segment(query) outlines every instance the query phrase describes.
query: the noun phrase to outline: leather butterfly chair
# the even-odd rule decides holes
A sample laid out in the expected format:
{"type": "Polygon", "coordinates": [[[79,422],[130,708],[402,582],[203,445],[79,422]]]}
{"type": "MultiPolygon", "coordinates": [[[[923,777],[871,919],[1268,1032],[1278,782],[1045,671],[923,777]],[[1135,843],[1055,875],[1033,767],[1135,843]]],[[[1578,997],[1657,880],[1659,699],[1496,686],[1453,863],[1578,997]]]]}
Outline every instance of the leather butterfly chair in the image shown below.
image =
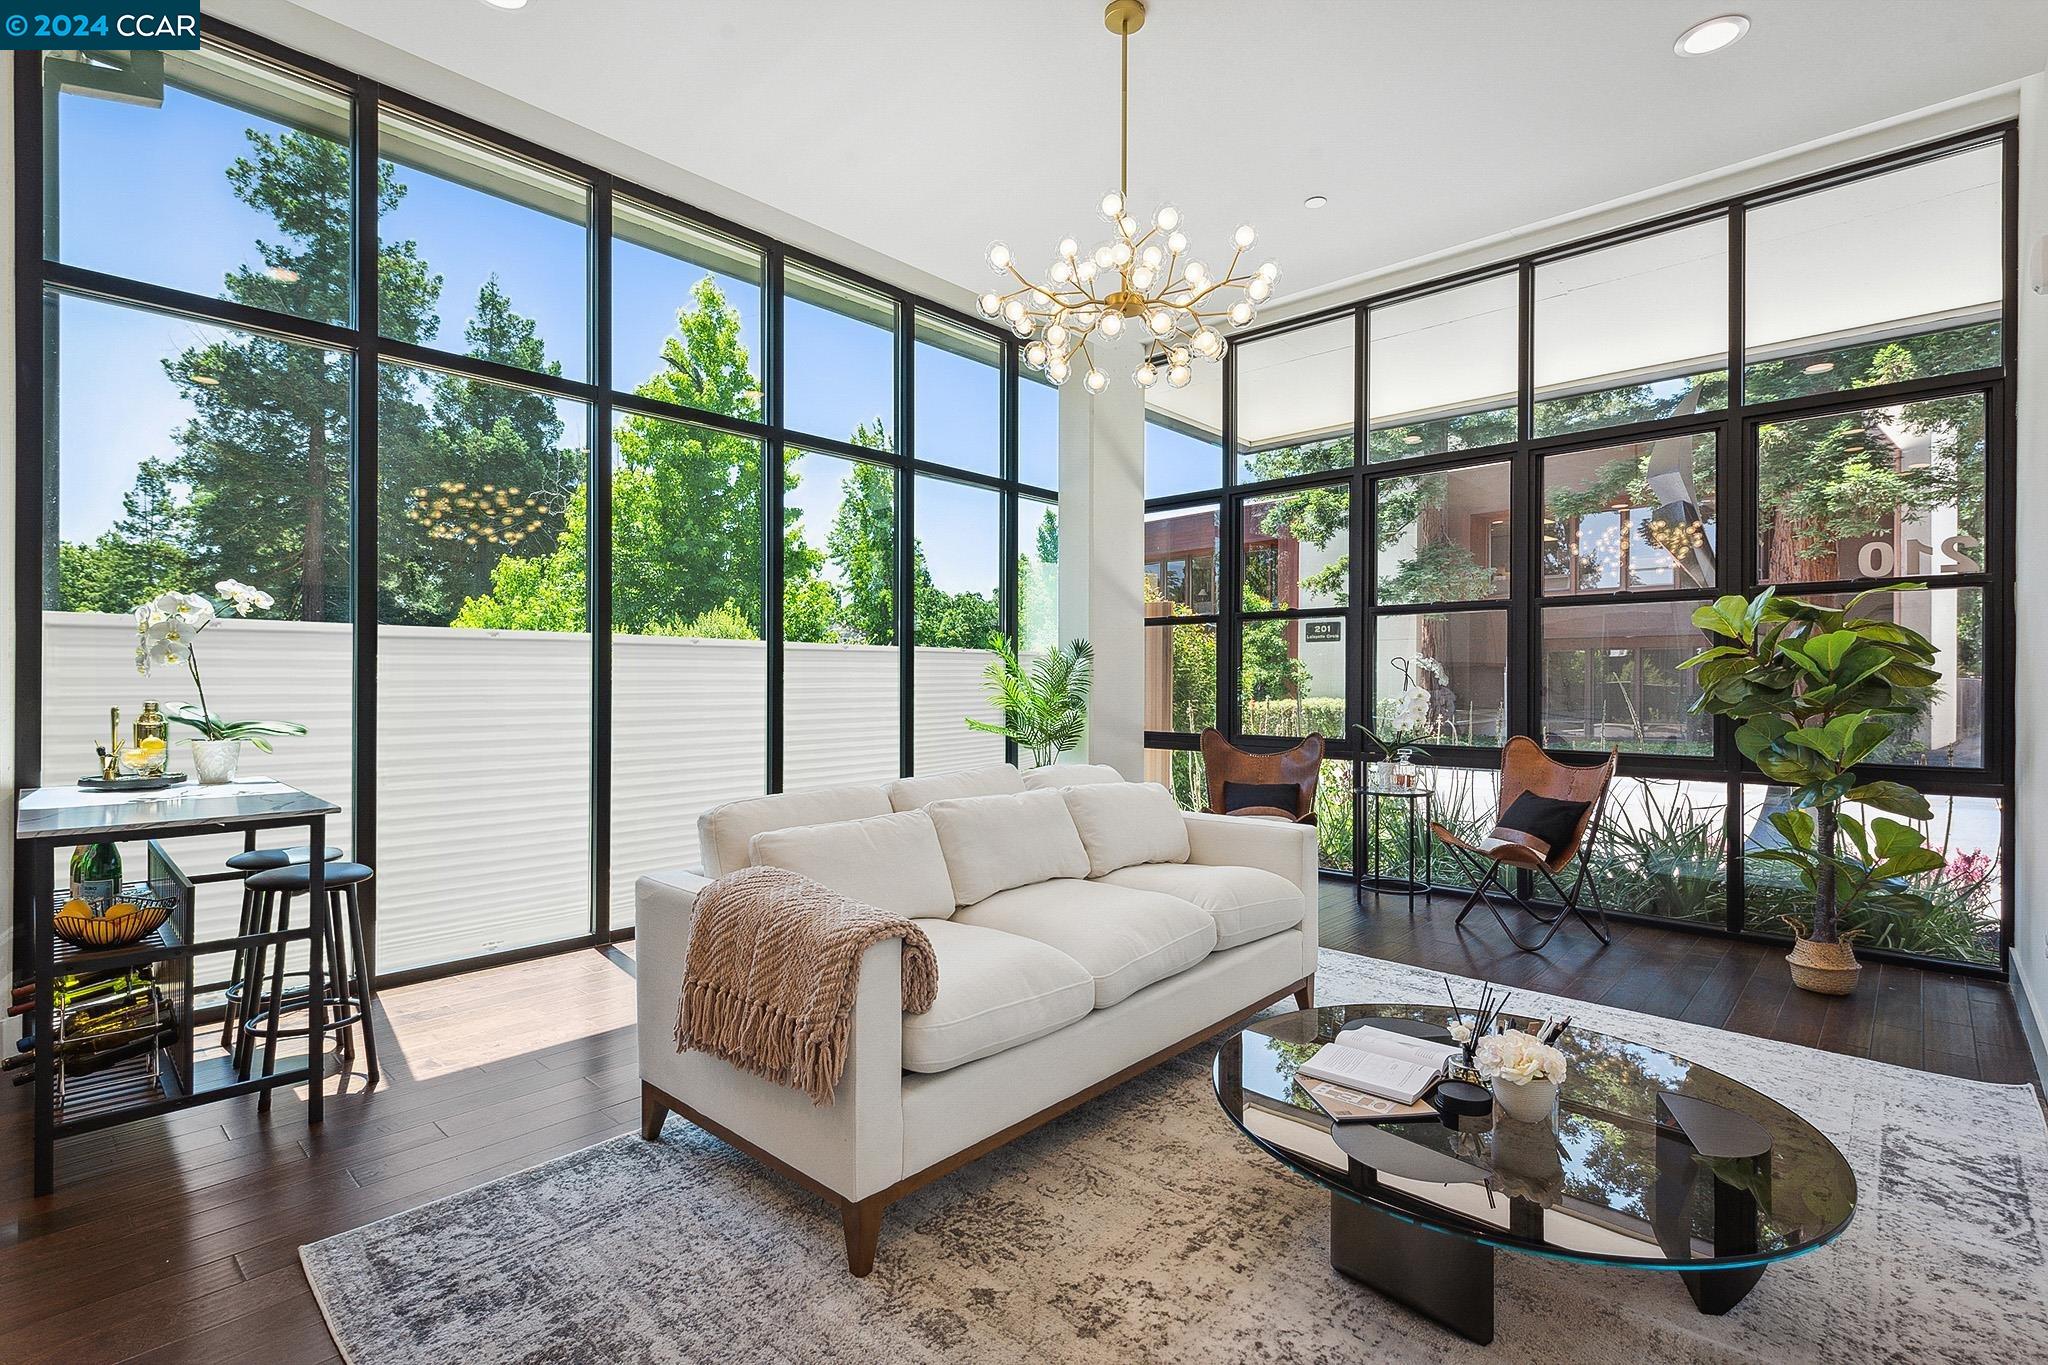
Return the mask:
{"type": "Polygon", "coordinates": [[[1516,800],[1526,794],[1585,805],[1567,840],[1553,847],[1538,837],[1496,825],[1492,833],[1473,844],[1433,821],[1430,829],[1470,872],[1476,883],[1454,922],[1458,925],[1483,901],[1517,948],[1531,952],[1542,950],[1568,918],[1577,917],[1604,944],[1610,942],[1604,910],[1590,875],[1590,852],[1600,827],[1606,797],[1618,765],[1618,752],[1611,752],[1604,762],[1589,766],[1567,764],[1549,757],[1533,739],[1516,735],[1504,745],[1497,819],[1505,816],[1516,800]],[[1538,909],[1503,875],[1510,870],[1526,870],[1545,880],[1560,901],[1556,908],[1538,909]],[[1525,941],[1486,892],[1497,888],[1513,904],[1548,929],[1534,942],[1525,941]],[[1569,891],[1557,880],[1575,861],[1578,866],[1569,891]],[[1590,893],[1596,918],[1589,917],[1581,902],[1581,895],[1590,893]]]}
{"type": "Polygon", "coordinates": [[[1250,752],[1231,743],[1217,730],[1211,727],[1201,734],[1200,743],[1206,777],[1209,813],[1275,818],[1312,825],[1325,741],[1319,734],[1312,734],[1291,748],[1276,752],[1250,752]],[[1226,783],[1294,787],[1293,799],[1287,806],[1264,804],[1227,809],[1226,783]]]}

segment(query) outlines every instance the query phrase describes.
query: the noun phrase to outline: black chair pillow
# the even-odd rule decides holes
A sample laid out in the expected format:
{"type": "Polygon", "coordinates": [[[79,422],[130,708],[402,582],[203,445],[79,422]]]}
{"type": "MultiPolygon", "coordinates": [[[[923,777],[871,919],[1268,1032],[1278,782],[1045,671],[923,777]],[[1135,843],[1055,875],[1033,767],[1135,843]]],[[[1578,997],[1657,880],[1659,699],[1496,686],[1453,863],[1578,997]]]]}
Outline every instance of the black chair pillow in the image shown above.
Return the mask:
{"type": "Polygon", "coordinates": [[[1297,811],[1300,798],[1300,788],[1294,783],[1251,783],[1226,781],[1223,785],[1223,807],[1226,814],[1250,807],[1271,807],[1292,813],[1297,811]]]}
{"type": "Polygon", "coordinates": [[[1532,792],[1523,792],[1501,816],[1497,825],[1541,839],[1553,851],[1562,849],[1569,844],[1590,804],[1544,797],[1532,792]]]}

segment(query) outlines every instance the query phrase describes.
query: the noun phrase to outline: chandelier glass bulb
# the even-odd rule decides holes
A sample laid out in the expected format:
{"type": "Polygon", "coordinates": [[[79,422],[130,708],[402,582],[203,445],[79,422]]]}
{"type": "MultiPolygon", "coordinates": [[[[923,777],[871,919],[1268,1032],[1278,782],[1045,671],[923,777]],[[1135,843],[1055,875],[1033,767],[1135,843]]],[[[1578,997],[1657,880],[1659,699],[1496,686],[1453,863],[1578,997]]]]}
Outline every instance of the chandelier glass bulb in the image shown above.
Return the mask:
{"type": "Polygon", "coordinates": [[[1250,224],[1235,229],[1226,263],[1213,267],[1189,257],[1190,241],[1182,214],[1173,204],[1159,205],[1147,219],[1135,212],[1128,193],[1129,117],[1128,49],[1130,36],[1145,22],[1144,0],[1111,0],[1104,21],[1124,44],[1125,74],[1122,90],[1122,183],[1099,198],[1098,209],[1113,230],[1107,239],[1086,250],[1073,235],[1059,239],[1056,256],[1038,280],[1023,274],[1007,244],[994,241],[986,251],[990,266],[1006,277],[1007,291],[981,294],[976,301],[982,315],[1004,320],[1021,339],[1043,334],[1021,350],[1023,361],[1057,385],[1078,371],[1091,394],[1107,387],[1106,373],[1089,349],[1136,333],[1141,351],[1131,373],[1139,387],[1184,387],[1192,382],[1195,363],[1217,363],[1228,347],[1221,331],[1253,322],[1258,304],[1271,297],[1278,269],[1269,262],[1253,270],[1242,258],[1257,238],[1250,224]]]}

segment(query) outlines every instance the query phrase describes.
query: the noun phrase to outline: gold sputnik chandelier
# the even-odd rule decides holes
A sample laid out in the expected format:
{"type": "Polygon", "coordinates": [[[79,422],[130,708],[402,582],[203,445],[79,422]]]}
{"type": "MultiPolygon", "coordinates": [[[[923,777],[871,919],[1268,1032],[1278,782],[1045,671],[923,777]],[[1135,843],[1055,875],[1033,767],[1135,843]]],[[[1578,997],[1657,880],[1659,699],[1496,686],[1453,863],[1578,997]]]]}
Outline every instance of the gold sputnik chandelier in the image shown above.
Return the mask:
{"type": "Polygon", "coordinates": [[[1019,337],[1029,339],[1023,359],[1056,386],[1070,378],[1078,359],[1088,391],[1099,394],[1109,381],[1088,347],[1091,336],[1113,341],[1129,329],[1147,338],[1144,353],[1132,372],[1135,383],[1147,389],[1163,379],[1175,389],[1191,383],[1195,360],[1219,361],[1228,347],[1221,329],[1251,323],[1258,305],[1270,297],[1279,269],[1270,262],[1239,272],[1256,235],[1249,224],[1236,228],[1229,265],[1219,273],[1192,257],[1178,209],[1163,206],[1149,225],[1141,224],[1128,208],[1129,120],[1129,37],[1145,23],[1144,0],[1110,0],[1104,22],[1122,43],[1122,151],[1120,188],[1102,198],[1099,209],[1114,228],[1114,236],[1084,254],[1076,238],[1064,238],[1041,283],[1024,276],[1006,244],[993,243],[986,254],[992,267],[1018,284],[1007,293],[983,293],[978,306],[985,316],[1004,319],[1019,337]]]}

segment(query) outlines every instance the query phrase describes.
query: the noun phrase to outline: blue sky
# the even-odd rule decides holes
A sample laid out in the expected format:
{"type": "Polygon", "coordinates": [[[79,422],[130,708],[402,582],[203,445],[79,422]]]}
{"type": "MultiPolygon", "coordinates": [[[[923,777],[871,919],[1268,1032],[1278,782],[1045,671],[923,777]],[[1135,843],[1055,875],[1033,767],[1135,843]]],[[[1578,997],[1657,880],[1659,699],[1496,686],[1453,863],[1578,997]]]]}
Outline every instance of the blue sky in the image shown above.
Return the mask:
{"type": "MultiPolygon", "coordinates": [[[[274,222],[235,199],[224,172],[249,149],[245,130],[281,133],[284,127],[173,88],[160,109],[68,94],[61,98],[59,172],[60,259],[72,264],[217,297],[236,266],[261,263],[254,243],[280,238],[274,222]]],[[[65,540],[89,541],[113,524],[140,461],[175,454],[171,435],[191,414],[161,370],[164,358],[222,335],[217,328],[91,301],[67,299],[62,309],[58,403],[60,523],[65,540]]],[[[459,352],[479,288],[494,273],[517,311],[533,319],[549,354],[570,378],[586,378],[586,227],[409,167],[399,168],[408,193],[382,226],[386,236],[413,239],[430,268],[444,277],[435,345],[459,352]]],[[[894,436],[892,342],[888,331],[796,299],[788,304],[786,418],[795,426],[844,441],[863,420],[880,417],[894,436]]],[[[740,314],[750,353],[759,354],[761,297],[757,286],[623,241],[614,247],[614,378],[628,390],[658,369],[660,348],[697,281],[712,273],[740,314]]],[[[917,430],[924,455],[993,473],[999,448],[999,371],[920,344],[917,430]]],[[[937,582],[953,591],[993,589],[998,529],[993,495],[928,480],[946,515],[918,515],[918,531],[937,582]]],[[[818,478],[794,495],[814,542],[821,540],[839,502],[837,478],[818,478]]],[[[1035,431],[1049,431],[1038,395],[1026,394],[1023,414],[1028,477],[1052,480],[1035,431]]]]}

